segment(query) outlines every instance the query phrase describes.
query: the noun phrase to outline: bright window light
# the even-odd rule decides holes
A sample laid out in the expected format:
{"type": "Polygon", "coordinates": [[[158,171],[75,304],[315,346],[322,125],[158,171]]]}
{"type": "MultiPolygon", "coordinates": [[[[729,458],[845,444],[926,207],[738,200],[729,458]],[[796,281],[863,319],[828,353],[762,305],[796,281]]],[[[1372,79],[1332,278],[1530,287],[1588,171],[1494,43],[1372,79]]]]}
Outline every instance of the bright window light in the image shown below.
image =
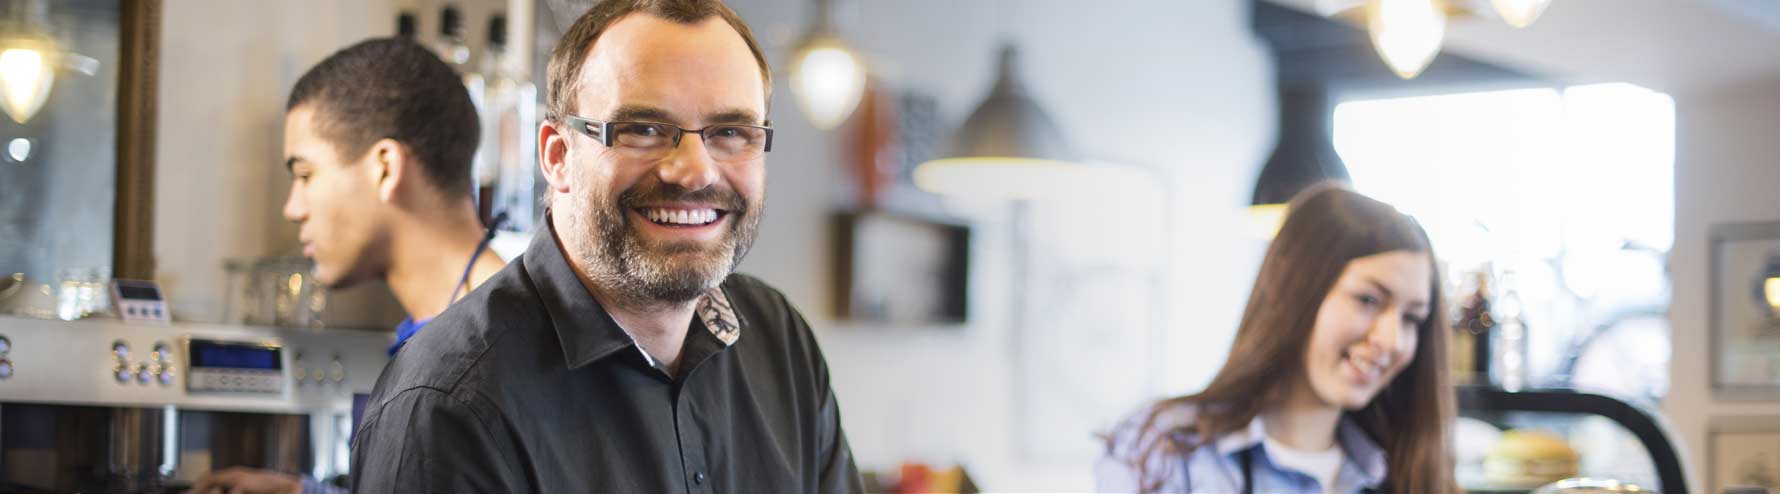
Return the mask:
{"type": "Polygon", "coordinates": [[[1392,204],[1422,221],[1452,278],[1487,266],[1496,273],[1516,270],[1519,296],[1526,302],[1528,322],[1538,334],[1532,343],[1533,376],[1555,369],[1572,329],[1604,324],[1602,311],[1666,307],[1669,292],[1662,257],[1673,244],[1675,114],[1673,100],[1665,94],[1630,84],[1614,83],[1553,89],[1540,88],[1341,102],[1335,109],[1333,139],[1358,191],[1392,204]]]}

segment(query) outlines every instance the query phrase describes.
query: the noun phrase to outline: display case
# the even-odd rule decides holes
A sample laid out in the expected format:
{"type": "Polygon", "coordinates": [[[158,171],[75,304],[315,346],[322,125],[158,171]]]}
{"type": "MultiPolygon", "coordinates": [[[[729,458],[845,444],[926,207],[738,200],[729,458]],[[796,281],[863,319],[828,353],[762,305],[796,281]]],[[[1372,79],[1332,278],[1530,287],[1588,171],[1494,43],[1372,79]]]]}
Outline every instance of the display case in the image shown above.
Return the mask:
{"type": "Polygon", "coordinates": [[[1546,482],[1575,477],[1618,480],[1659,492],[1673,494],[1689,492],[1672,434],[1663,422],[1648,406],[1604,395],[1570,390],[1551,389],[1511,392],[1491,387],[1459,386],[1459,421],[1455,428],[1455,449],[1458,461],[1457,476],[1460,486],[1470,493],[1529,493],[1546,482]],[[1553,438],[1545,444],[1528,446],[1529,441],[1510,441],[1510,435],[1520,440],[1532,436],[1553,438]]]}

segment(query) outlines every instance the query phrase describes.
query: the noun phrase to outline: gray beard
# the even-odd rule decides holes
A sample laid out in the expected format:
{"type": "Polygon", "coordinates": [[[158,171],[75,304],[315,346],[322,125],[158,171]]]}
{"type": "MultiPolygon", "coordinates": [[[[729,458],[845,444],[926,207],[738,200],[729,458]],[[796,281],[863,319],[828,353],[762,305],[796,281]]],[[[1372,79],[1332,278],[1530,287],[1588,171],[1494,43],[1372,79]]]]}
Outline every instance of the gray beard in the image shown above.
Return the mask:
{"type": "Polygon", "coordinates": [[[621,201],[606,197],[580,195],[573,199],[572,211],[565,211],[571,233],[563,236],[575,256],[588,263],[581,271],[610,300],[604,301],[632,309],[648,309],[690,303],[706,292],[719,286],[740,262],[753,242],[760,214],[758,207],[726,212],[731,225],[719,242],[713,245],[691,243],[650,242],[641,237],[621,201]]]}

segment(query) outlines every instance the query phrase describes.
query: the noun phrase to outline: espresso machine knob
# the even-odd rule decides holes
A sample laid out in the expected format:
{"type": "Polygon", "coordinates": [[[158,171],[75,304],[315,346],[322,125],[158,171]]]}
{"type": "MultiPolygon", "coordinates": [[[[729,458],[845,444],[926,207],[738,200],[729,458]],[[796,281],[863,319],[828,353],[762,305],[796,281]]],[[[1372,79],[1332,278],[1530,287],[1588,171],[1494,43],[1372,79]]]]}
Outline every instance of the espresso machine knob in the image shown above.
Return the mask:
{"type": "Polygon", "coordinates": [[[8,338],[0,334],[0,355],[6,355],[10,350],[10,342],[8,338]]]}
{"type": "Polygon", "coordinates": [[[0,356],[0,380],[4,380],[9,378],[13,375],[14,371],[13,365],[10,360],[0,356]]]}
{"type": "Polygon", "coordinates": [[[134,377],[134,373],[130,367],[126,364],[120,362],[114,365],[113,373],[119,383],[127,383],[134,377]]]}
{"type": "Polygon", "coordinates": [[[134,367],[134,372],[139,384],[146,385],[150,383],[153,377],[150,371],[148,364],[139,362],[134,367]]]}

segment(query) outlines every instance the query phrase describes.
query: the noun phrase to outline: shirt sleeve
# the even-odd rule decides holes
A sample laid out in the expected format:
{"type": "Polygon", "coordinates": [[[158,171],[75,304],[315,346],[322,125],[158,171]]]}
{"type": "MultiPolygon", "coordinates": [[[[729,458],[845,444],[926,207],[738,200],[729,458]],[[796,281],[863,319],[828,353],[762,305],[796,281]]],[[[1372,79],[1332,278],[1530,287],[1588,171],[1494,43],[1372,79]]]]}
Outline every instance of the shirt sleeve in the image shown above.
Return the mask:
{"type": "Polygon", "coordinates": [[[829,370],[807,321],[788,302],[780,301],[785,304],[795,331],[807,338],[810,343],[811,365],[815,373],[817,387],[821,397],[820,402],[818,434],[820,444],[819,459],[821,466],[818,476],[818,493],[864,493],[863,481],[842,428],[838,404],[829,379],[829,370]]]}
{"type": "Polygon", "coordinates": [[[358,494],[460,492],[513,493],[536,492],[518,474],[521,470],[511,462],[521,456],[503,437],[490,432],[495,430],[475,408],[438,390],[418,388],[404,391],[367,416],[365,425],[355,438],[352,450],[352,491],[358,494]]]}

